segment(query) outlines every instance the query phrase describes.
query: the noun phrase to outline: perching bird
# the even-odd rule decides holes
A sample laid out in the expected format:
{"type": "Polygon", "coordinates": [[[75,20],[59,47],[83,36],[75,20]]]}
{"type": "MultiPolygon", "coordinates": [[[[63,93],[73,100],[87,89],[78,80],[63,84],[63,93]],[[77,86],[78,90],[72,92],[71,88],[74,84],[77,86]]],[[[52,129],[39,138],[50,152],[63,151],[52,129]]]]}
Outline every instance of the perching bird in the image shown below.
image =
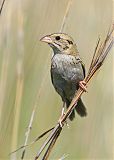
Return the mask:
{"type": "MultiPolygon", "coordinates": [[[[54,53],[51,60],[51,75],[52,83],[54,87],[57,92],[61,97],[63,102],[66,106],[68,108],[73,98],[76,91],[78,90],[79,86],[85,89],[84,87],[83,80],[85,76],[85,70],[84,65],[79,56],[79,54],[76,45],[73,40],[70,36],[64,33],[54,33],[41,38],[41,41],[48,43],[51,48],[52,48],[54,53]]],[[[76,110],[79,115],[82,117],[87,115],[85,107],[80,97],[77,103],[75,108],[72,112],[69,117],[70,120],[73,120],[75,116],[75,111],[76,110]]]]}

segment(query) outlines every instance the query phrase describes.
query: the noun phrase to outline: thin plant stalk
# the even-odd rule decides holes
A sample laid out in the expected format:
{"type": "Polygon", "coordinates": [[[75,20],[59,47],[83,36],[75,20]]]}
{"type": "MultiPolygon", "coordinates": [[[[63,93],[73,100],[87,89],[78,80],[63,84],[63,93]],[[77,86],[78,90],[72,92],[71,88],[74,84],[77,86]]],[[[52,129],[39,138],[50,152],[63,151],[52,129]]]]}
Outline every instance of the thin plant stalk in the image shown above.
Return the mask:
{"type": "MultiPolygon", "coordinates": [[[[111,30],[108,33],[106,37],[106,38],[102,44],[101,45],[99,40],[98,39],[97,47],[95,49],[95,53],[94,51],[93,57],[91,62],[89,71],[85,79],[84,80],[86,84],[86,86],[95,74],[101,67],[102,66],[105,59],[107,55],[112,47],[114,43],[114,38],[112,36],[114,29],[114,25],[113,25],[111,30]]],[[[50,154],[54,146],[54,145],[58,138],[62,130],[66,120],[68,118],[72,111],[75,107],[75,105],[81,96],[84,92],[85,91],[80,88],[79,88],[74,97],[65,114],[60,118],[60,122],[56,125],[52,132],[49,136],[48,139],[49,141],[46,140],[41,147],[36,156],[35,159],[36,160],[38,159],[42,152],[48,144],[48,147],[45,153],[44,151],[44,155],[42,159],[43,160],[47,160],[47,156],[48,158],[50,154]],[[52,141],[51,142],[51,143],[48,142],[52,141]]]]}
{"type": "MultiPolygon", "coordinates": [[[[15,147],[16,149],[18,137],[19,125],[20,117],[21,105],[23,92],[24,80],[23,62],[24,54],[24,48],[23,43],[24,39],[23,22],[23,12],[21,4],[21,1],[18,2],[17,13],[17,23],[18,23],[17,27],[18,25],[17,32],[18,30],[17,34],[17,38],[18,42],[17,40],[18,47],[17,45],[18,49],[17,55],[16,72],[17,76],[15,77],[17,77],[16,84],[16,94],[14,108],[15,106],[15,114],[13,127],[12,136],[12,143],[11,150],[14,150],[15,147]]],[[[13,159],[16,159],[16,154],[14,154],[13,159]]]]}
{"type": "Polygon", "coordinates": [[[0,7],[0,16],[2,13],[2,11],[6,0],[3,0],[0,7]]]}
{"type": "MultiPolygon", "coordinates": [[[[38,106],[38,101],[40,97],[42,89],[43,89],[44,85],[44,84],[46,81],[45,82],[48,73],[47,70],[47,64],[49,60],[49,58],[47,58],[47,60],[45,64],[44,75],[43,73],[44,77],[43,75],[43,80],[41,84],[40,88],[38,92],[35,104],[33,108],[33,109],[30,119],[29,124],[27,130],[25,134],[25,139],[24,146],[25,146],[22,152],[21,159],[24,159],[26,146],[28,142],[29,135],[31,130],[34,118],[36,110],[38,106]]],[[[71,8],[72,0],[69,0],[66,8],[64,16],[62,22],[60,30],[60,32],[62,32],[65,26],[66,21],[69,14],[70,8],[71,8]]]]}

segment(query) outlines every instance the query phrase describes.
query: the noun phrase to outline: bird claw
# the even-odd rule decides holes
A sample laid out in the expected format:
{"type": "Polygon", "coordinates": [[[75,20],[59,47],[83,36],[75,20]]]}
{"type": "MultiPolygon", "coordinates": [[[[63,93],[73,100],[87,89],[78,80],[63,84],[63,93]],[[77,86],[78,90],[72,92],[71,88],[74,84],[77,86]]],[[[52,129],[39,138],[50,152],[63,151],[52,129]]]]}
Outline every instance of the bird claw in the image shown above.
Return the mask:
{"type": "MultiPolygon", "coordinates": [[[[58,122],[61,128],[63,127],[63,124],[61,120],[64,115],[65,115],[64,108],[62,109],[62,113],[60,117],[58,122]]],[[[68,128],[69,128],[69,126],[66,120],[65,121],[65,122],[68,128]]]]}
{"type": "MultiPolygon", "coordinates": [[[[63,128],[63,124],[61,120],[61,116],[58,122],[61,128],[63,128]]],[[[69,125],[65,119],[66,126],[69,128],[69,125]]]]}
{"type": "Polygon", "coordinates": [[[79,87],[85,92],[87,92],[87,88],[86,83],[84,80],[79,82],[79,87]]]}
{"type": "MultiPolygon", "coordinates": [[[[65,109],[64,105],[65,107],[65,102],[63,102],[63,105],[61,115],[58,121],[59,124],[62,129],[63,125],[63,122],[61,121],[63,116],[65,115],[65,111],[64,113],[65,109]]],[[[67,122],[67,120],[65,120],[65,122],[68,128],[69,128],[69,126],[67,122]]]]}
{"type": "Polygon", "coordinates": [[[63,125],[61,121],[61,120],[65,113],[64,112],[64,108],[62,108],[61,116],[60,117],[58,121],[59,124],[62,129],[63,125]]]}
{"type": "Polygon", "coordinates": [[[61,128],[63,127],[63,125],[61,121],[61,120],[60,118],[58,122],[61,128]]]}

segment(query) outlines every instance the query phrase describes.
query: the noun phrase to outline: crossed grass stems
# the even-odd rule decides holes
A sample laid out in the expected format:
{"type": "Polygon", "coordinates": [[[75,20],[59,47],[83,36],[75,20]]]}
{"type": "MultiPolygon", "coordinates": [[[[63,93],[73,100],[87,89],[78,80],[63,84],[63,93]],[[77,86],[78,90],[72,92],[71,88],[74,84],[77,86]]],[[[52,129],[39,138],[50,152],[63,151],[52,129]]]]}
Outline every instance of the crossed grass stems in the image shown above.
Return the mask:
{"type": "MultiPolygon", "coordinates": [[[[114,38],[112,36],[114,29],[114,24],[111,29],[109,29],[108,33],[103,43],[101,41],[99,37],[93,56],[89,69],[88,73],[84,80],[86,84],[87,85],[91,79],[95,74],[101,67],[102,66],[104,61],[113,45],[114,41],[114,38]]],[[[60,118],[60,122],[53,128],[52,127],[52,132],[43,144],[38,152],[36,158],[35,156],[35,160],[37,160],[47,145],[48,145],[47,149],[44,154],[42,160],[47,160],[54,146],[54,145],[58,138],[62,130],[66,120],[72,112],[72,111],[75,107],[75,103],[76,104],[78,100],[84,92],[85,91],[80,88],[79,88],[74,97],[69,107],[64,115],[60,118]],[[62,127],[61,125],[62,123],[62,127]]]]}
{"type": "MultiPolygon", "coordinates": [[[[69,116],[74,108],[75,108],[75,104],[76,104],[78,100],[84,92],[85,91],[80,88],[79,88],[72,101],[69,107],[66,112],[63,116],[59,118],[59,123],[57,123],[57,125],[46,131],[35,139],[34,141],[29,144],[24,145],[19,148],[10,154],[17,152],[19,150],[24,148],[23,152],[22,153],[21,159],[23,159],[25,154],[25,147],[29,146],[33,144],[43,137],[45,135],[51,131],[52,131],[50,135],[48,136],[38,152],[35,158],[35,160],[37,160],[47,145],[49,145],[44,153],[42,160],[47,160],[61,132],[65,124],[66,120],[69,116]],[[60,125],[61,123],[62,125],[62,126],[60,125]]],[[[89,69],[88,73],[84,80],[86,84],[87,85],[91,79],[95,74],[101,67],[104,61],[113,45],[114,41],[114,39],[112,35],[114,30],[114,23],[111,28],[110,28],[104,41],[105,42],[101,42],[100,37],[98,40],[93,56],[89,69]]],[[[0,15],[1,15],[5,1],[6,0],[3,0],[0,9],[0,15]]],[[[66,15],[68,14],[71,3],[69,3],[66,12],[65,16],[66,15]]],[[[63,20],[63,23],[61,28],[64,28],[65,20],[63,20]]],[[[66,17],[67,16],[63,17],[66,18],[66,17]]]]}
{"type": "MultiPolygon", "coordinates": [[[[37,160],[46,147],[48,144],[48,146],[45,152],[44,152],[42,160],[46,160],[48,159],[51,152],[57,140],[61,133],[66,122],[66,121],[74,108],[75,108],[75,104],[76,104],[78,100],[84,92],[85,91],[80,88],[79,88],[74,97],[69,107],[66,112],[63,116],[59,118],[59,121],[56,126],[46,131],[39,136],[32,142],[30,144],[24,145],[19,148],[10,154],[17,152],[19,150],[29,146],[33,144],[43,137],[48,133],[51,131],[50,135],[46,138],[45,142],[43,143],[36,156],[35,155],[35,160],[37,160]]],[[[87,85],[95,74],[101,67],[102,66],[104,61],[112,47],[114,42],[113,32],[114,30],[114,23],[109,30],[104,41],[102,43],[99,37],[99,39],[98,39],[91,62],[88,72],[88,73],[84,80],[86,84],[87,85]]],[[[24,152],[22,154],[21,159],[23,159],[25,154],[25,149],[24,152]]]]}

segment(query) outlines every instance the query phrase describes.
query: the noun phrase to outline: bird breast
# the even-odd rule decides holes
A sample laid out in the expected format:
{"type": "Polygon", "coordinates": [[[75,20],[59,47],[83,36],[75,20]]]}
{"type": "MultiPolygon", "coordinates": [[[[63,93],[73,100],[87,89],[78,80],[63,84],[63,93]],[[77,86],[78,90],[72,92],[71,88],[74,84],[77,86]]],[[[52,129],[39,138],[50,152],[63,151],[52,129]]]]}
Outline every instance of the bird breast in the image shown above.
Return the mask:
{"type": "Polygon", "coordinates": [[[80,61],[79,56],[76,57],[71,55],[59,54],[57,54],[53,56],[51,62],[51,70],[52,74],[55,74],[57,76],[58,75],[65,79],[65,80],[70,81],[76,80],[80,79],[79,80],[84,78],[82,68],[80,61]]]}

